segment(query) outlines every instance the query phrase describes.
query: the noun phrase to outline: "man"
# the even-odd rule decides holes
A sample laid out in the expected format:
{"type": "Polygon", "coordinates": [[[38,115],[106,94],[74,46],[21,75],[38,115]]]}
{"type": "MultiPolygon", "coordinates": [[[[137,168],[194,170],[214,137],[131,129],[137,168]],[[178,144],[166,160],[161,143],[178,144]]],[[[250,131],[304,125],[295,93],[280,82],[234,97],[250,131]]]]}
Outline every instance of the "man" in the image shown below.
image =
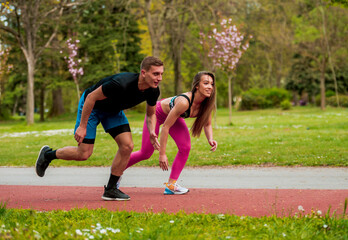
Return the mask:
{"type": "Polygon", "coordinates": [[[81,97],[79,104],[74,136],[78,143],[77,147],[70,146],[58,149],[54,151],[49,146],[43,146],[40,151],[36,163],[36,172],[38,176],[43,177],[47,168],[53,159],[72,160],[86,160],[92,155],[96,134],[97,125],[101,122],[105,131],[109,133],[115,140],[119,148],[114,159],[112,164],[110,177],[108,183],[104,188],[103,200],[130,200],[129,196],[118,189],[116,186],[128,163],[130,155],[133,149],[133,144],[130,127],[127,119],[122,110],[132,107],[144,101],[147,102],[146,110],[147,114],[147,125],[150,135],[150,140],[155,149],[159,150],[159,142],[155,133],[156,119],[155,112],[157,99],[160,93],[158,85],[162,79],[164,69],[163,63],[160,59],[153,57],[147,57],[141,62],[140,73],[121,73],[102,79],[96,84],[86,90],[81,97]]]}

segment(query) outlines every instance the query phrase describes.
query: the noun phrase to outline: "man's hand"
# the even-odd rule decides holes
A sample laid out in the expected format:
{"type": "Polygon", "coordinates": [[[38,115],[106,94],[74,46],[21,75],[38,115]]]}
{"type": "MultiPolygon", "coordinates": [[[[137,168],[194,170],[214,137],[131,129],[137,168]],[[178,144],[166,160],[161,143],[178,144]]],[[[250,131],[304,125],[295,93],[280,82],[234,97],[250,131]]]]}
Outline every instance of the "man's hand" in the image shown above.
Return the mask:
{"type": "Polygon", "coordinates": [[[213,152],[217,149],[217,145],[218,145],[216,141],[214,140],[210,140],[208,141],[211,146],[212,146],[211,151],[213,152]]]}
{"type": "Polygon", "coordinates": [[[86,135],[86,128],[84,128],[80,126],[76,129],[75,135],[74,137],[76,141],[77,141],[79,145],[81,144],[86,135]]]}
{"type": "Polygon", "coordinates": [[[151,133],[153,134],[150,134],[150,141],[155,150],[159,150],[160,146],[157,135],[155,133],[151,133]]]}
{"type": "Polygon", "coordinates": [[[168,171],[169,167],[168,164],[168,159],[165,153],[164,155],[160,155],[159,158],[159,162],[160,168],[164,171],[168,171]]]}

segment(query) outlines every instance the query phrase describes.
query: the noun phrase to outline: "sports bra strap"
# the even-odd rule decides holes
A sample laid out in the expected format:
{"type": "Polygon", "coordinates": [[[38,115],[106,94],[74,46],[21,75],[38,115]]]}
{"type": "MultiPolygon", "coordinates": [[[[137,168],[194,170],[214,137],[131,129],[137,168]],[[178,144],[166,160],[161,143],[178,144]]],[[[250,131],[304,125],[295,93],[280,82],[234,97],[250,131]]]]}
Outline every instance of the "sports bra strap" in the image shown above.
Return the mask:
{"type": "Polygon", "coordinates": [[[174,106],[174,102],[175,100],[178,96],[182,96],[184,97],[188,100],[189,104],[189,108],[181,115],[181,117],[186,118],[188,118],[190,116],[191,108],[194,98],[194,94],[192,91],[192,100],[190,101],[189,97],[184,94],[181,94],[176,96],[172,98],[169,104],[171,110],[174,106]]]}

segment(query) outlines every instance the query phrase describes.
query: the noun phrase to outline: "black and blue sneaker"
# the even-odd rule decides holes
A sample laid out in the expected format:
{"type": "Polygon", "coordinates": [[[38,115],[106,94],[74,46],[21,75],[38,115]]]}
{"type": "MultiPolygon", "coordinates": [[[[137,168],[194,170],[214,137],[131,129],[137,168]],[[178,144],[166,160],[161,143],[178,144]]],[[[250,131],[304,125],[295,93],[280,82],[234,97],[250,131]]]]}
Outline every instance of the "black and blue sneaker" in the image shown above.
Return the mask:
{"type": "Polygon", "coordinates": [[[38,156],[35,167],[36,168],[36,172],[38,176],[43,177],[47,168],[51,162],[52,161],[45,158],[45,152],[53,150],[48,146],[46,145],[41,148],[41,149],[38,156]]]}
{"type": "Polygon", "coordinates": [[[124,193],[115,186],[115,187],[108,189],[104,185],[104,193],[102,197],[103,200],[110,201],[125,201],[130,200],[130,196],[124,193]]]}

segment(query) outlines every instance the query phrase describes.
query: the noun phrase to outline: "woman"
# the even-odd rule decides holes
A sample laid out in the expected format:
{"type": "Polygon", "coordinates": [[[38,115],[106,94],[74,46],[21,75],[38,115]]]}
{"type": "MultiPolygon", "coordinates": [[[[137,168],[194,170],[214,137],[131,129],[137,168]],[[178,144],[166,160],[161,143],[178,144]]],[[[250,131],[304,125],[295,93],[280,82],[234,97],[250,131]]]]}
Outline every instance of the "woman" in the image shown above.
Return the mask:
{"type": "MultiPolygon", "coordinates": [[[[213,134],[211,122],[212,116],[212,111],[215,110],[215,77],[213,73],[204,71],[197,74],[194,78],[191,91],[180,95],[164,99],[158,102],[156,106],[156,115],[157,119],[155,132],[158,134],[160,125],[163,124],[160,136],[159,163],[161,169],[167,171],[169,167],[168,163],[168,159],[166,155],[166,149],[168,134],[173,138],[179,150],[173,162],[170,176],[165,188],[164,194],[184,194],[190,191],[186,188],[182,187],[177,184],[177,180],[185,165],[189,155],[191,144],[189,131],[184,119],[189,117],[196,118],[191,129],[192,136],[199,137],[203,127],[208,142],[211,146],[211,151],[215,151],[217,147],[217,143],[213,138],[213,134]]],[[[149,132],[147,128],[145,118],[145,123],[143,128],[142,143],[141,150],[132,153],[128,164],[126,168],[151,157],[154,151],[154,147],[149,140],[149,132]]]]}

